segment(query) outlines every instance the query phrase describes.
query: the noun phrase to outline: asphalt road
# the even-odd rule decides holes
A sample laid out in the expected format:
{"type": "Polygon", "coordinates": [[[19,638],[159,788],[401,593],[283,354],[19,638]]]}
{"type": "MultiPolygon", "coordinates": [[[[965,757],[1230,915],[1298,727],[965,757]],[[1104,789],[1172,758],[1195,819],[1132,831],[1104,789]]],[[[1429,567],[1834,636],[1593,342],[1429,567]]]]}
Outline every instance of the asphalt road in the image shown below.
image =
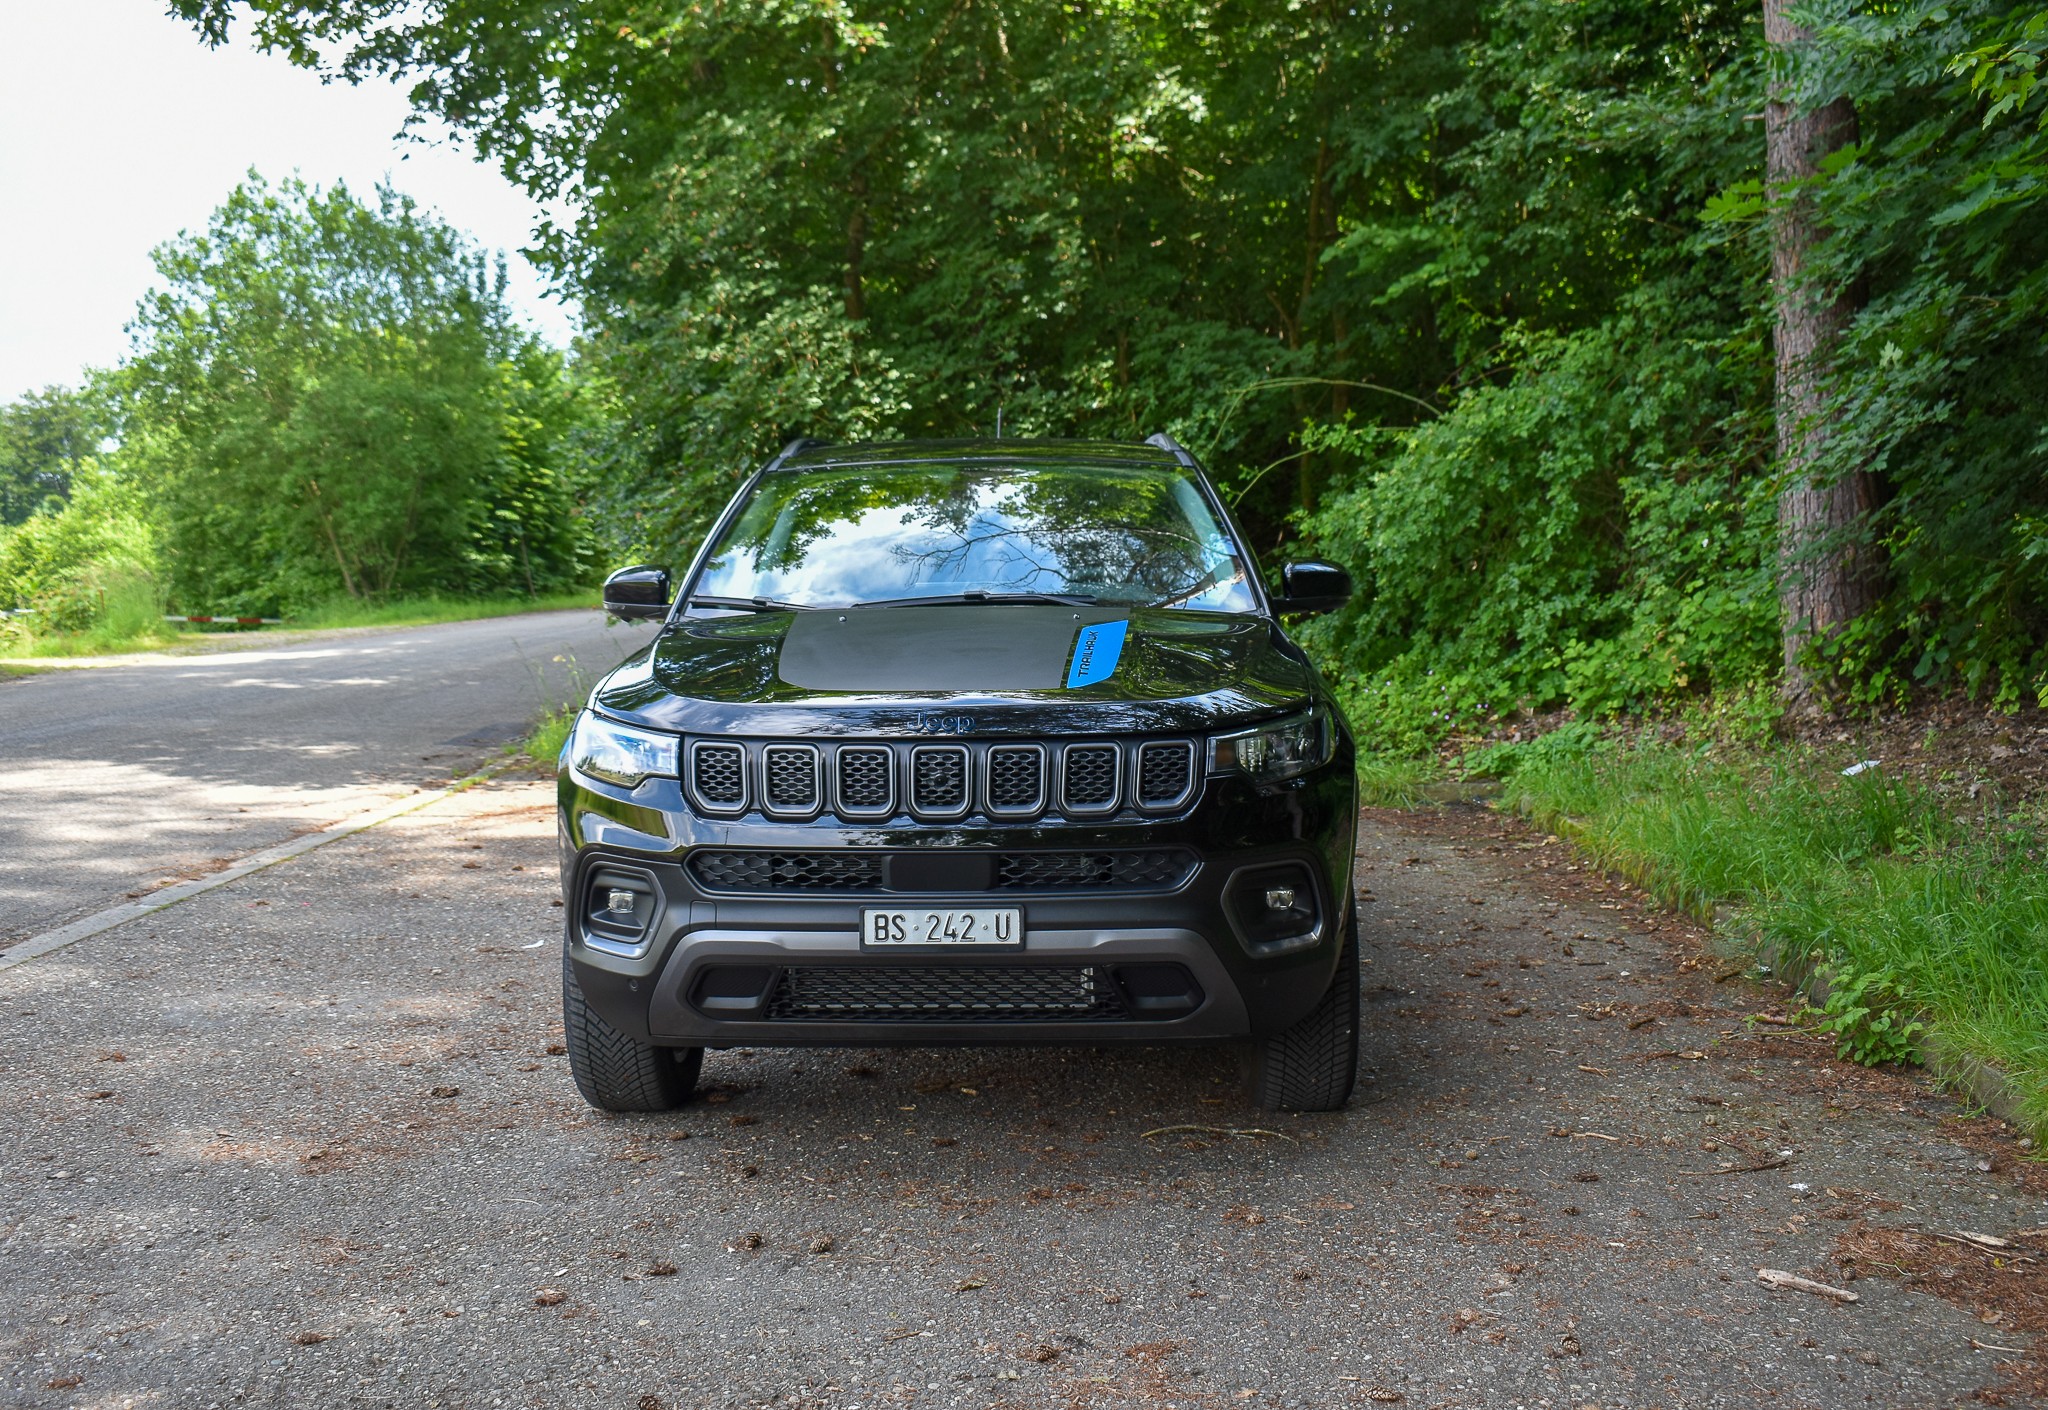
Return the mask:
{"type": "Polygon", "coordinates": [[[407,629],[300,634],[274,647],[255,637],[229,638],[218,653],[135,656],[0,682],[0,947],[157,886],[218,868],[227,861],[458,774],[527,731],[544,709],[572,699],[646,638],[646,626],[607,625],[601,612],[542,613],[407,629]]]}
{"type": "Polygon", "coordinates": [[[606,1119],[579,1103],[561,1055],[549,789],[540,781],[485,785],[0,975],[0,1289],[0,1403],[12,1407],[882,1407],[1801,1407],[2023,1404],[2047,1382],[2036,1346],[2048,1184],[2001,1133],[1911,1077],[1843,1067],[1820,1039],[1748,1018],[1779,1003],[1716,960],[1693,929],[1577,866],[1563,847],[1473,807],[1368,816],[1362,835],[1369,1079],[1349,1112],[1302,1118],[1246,1110],[1229,1053],[1059,1050],[734,1051],[709,1055],[706,1099],[672,1116],[606,1119]],[[1854,1305],[1758,1283],[1763,1266],[1856,1292],[1854,1305]],[[1954,1230],[2009,1238],[2003,1256],[1974,1248],[1954,1230]]]}

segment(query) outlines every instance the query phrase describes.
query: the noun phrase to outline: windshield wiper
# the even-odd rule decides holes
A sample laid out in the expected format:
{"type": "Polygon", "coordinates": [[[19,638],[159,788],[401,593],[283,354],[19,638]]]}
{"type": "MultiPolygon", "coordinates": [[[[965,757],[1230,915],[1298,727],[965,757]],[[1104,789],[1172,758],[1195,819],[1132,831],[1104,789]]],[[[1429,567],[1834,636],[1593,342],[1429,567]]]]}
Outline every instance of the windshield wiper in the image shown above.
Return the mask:
{"type": "Polygon", "coordinates": [[[1045,604],[1087,606],[1099,605],[1100,599],[1094,595],[1032,592],[1002,593],[979,591],[966,591],[955,593],[907,598],[868,600],[853,605],[862,607],[993,603],[1002,604],[1045,604]]]}
{"type": "Polygon", "coordinates": [[[748,611],[794,610],[799,611],[815,610],[814,605],[784,601],[765,597],[742,598],[697,595],[689,597],[684,605],[748,611]]]}

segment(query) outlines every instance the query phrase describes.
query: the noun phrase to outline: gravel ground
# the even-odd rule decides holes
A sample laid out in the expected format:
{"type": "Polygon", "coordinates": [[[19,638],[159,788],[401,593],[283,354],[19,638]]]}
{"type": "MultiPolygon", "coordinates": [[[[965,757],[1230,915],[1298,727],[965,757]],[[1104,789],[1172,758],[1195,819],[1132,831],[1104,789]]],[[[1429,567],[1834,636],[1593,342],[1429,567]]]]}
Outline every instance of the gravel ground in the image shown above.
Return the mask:
{"type": "Polygon", "coordinates": [[[1980,1289],[2036,1288],[2031,1261],[1973,1251],[1970,1298],[1909,1265],[1914,1230],[2006,1234],[2048,1225],[2048,1186],[1995,1129],[1909,1078],[1837,1065],[1822,1042],[1745,1017],[1775,1003],[1622,886],[1576,869],[1564,848],[1474,807],[1367,816],[1362,845],[1370,1080],[1347,1114],[1276,1118],[1242,1106],[1229,1053],[1010,1049],[713,1053],[706,1098],[672,1117],[604,1119],[576,1099],[559,1048],[552,822],[545,784],[487,785],[0,976],[0,1039],[10,1063],[0,1184],[0,1405],[17,1406],[1157,1407],[1809,1406],[2025,1403],[2042,1370],[2023,1317],[1980,1289]],[[1760,1266],[1854,1289],[1854,1306],[1758,1284],[1760,1266]]]}

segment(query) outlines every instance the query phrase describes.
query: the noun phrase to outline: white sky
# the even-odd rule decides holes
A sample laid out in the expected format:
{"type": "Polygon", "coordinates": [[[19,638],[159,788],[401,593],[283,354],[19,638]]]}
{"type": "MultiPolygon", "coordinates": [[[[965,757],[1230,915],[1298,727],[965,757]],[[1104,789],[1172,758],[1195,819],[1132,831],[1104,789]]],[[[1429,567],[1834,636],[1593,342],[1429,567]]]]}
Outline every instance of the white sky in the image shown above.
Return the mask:
{"type": "Polygon", "coordinates": [[[393,142],[408,109],[396,85],[335,85],[241,44],[208,51],[186,26],[165,16],[162,0],[0,0],[0,403],[51,383],[76,384],[83,367],[117,363],[129,348],[124,326],[155,277],[148,251],[183,230],[200,231],[212,210],[252,166],[274,181],[294,172],[323,187],[340,178],[364,195],[383,177],[488,248],[509,251],[513,307],[554,343],[567,342],[571,313],[550,299],[537,272],[518,254],[540,212],[526,196],[457,146],[393,142]]]}

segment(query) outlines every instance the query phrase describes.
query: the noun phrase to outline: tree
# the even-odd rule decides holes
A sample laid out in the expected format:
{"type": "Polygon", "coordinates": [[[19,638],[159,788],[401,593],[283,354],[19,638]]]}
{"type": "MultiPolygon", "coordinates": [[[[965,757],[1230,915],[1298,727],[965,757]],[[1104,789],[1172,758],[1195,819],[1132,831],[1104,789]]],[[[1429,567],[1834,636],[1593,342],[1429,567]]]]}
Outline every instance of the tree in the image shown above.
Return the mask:
{"type": "Polygon", "coordinates": [[[566,492],[548,459],[553,428],[532,414],[560,409],[533,386],[560,380],[561,368],[512,323],[503,298],[504,272],[454,231],[387,188],[368,205],[341,186],[323,192],[295,179],[273,186],[252,174],[215,213],[204,235],[181,237],[154,253],[162,285],[145,300],[132,327],[137,351],[124,370],[124,466],[149,486],[164,521],[163,547],[174,598],[195,606],[273,610],[339,592],[363,600],[409,592],[555,586],[578,559],[556,524],[572,524],[566,492]]]}
{"type": "Polygon", "coordinates": [[[1833,699],[1870,702],[1925,685],[2048,700],[2048,440],[2040,435],[2038,387],[2048,384],[2048,169],[2039,0],[1814,0],[1799,11],[1749,0],[1295,0],[1169,0],[1021,5],[995,0],[741,0],[654,6],[627,0],[172,0],[211,42],[247,17],[259,42],[346,79],[388,75],[533,191],[574,196],[576,221],[541,240],[556,273],[585,299],[589,375],[616,418],[578,440],[606,464],[607,516],[662,553],[680,553],[747,467],[789,436],[947,435],[983,430],[1118,436],[1169,428],[1208,461],[1267,554],[1305,537],[1358,572],[1355,606],[1312,627],[1327,662],[1354,681],[1362,726],[1407,745],[1501,708],[1612,710],[1784,679],[1801,695],[1822,662],[1833,699]]]}
{"type": "Polygon", "coordinates": [[[1795,91],[1788,75],[1815,37],[1792,18],[1794,0],[1764,0],[1764,29],[1777,69],[1765,108],[1766,178],[1772,204],[1771,256],[1775,319],[1777,442],[1785,484],[1779,503],[1779,561],[1784,667],[1781,690],[1790,703],[1807,704],[1814,688],[1806,657],[1816,640],[1829,638],[1870,610],[1881,586],[1880,554],[1867,534],[1877,495],[1874,477],[1861,467],[1830,476],[1816,470],[1835,417],[1830,403],[1836,350],[1862,302],[1855,286],[1829,288],[1814,268],[1814,249],[1824,238],[1813,193],[1831,160],[1859,139],[1854,101],[1842,94],[1814,104],[1795,91]]]}
{"type": "Polygon", "coordinates": [[[72,479],[105,434],[105,415],[101,401],[90,392],[50,386],[0,407],[0,526],[19,524],[50,500],[63,500],[69,497],[72,479]]]}

